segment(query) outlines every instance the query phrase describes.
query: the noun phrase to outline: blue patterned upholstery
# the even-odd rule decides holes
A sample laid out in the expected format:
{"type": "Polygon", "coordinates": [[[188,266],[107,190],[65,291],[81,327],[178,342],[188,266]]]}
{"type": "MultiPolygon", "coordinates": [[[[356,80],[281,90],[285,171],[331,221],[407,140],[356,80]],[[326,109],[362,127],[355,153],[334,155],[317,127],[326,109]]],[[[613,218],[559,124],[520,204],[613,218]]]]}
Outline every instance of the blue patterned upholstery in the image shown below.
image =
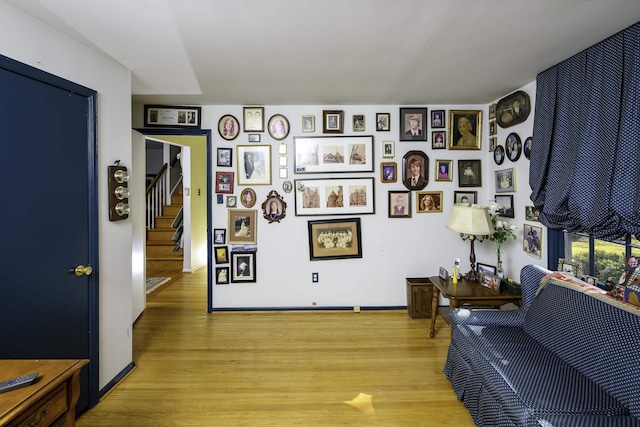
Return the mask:
{"type": "Polygon", "coordinates": [[[452,338],[444,371],[458,397],[469,411],[478,426],[640,426],[640,381],[633,375],[640,370],[638,351],[640,347],[640,317],[605,303],[577,290],[549,284],[533,299],[541,279],[548,271],[536,266],[526,266],[521,273],[523,308],[519,310],[523,320],[521,325],[511,326],[500,311],[484,311],[463,316],[456,312],[452,324],[452,338]],[[498,321],[493,325],[489,322],[492,313],[498,321]],[[466,321],[480,320],[481,325],[475,325],[466,321]]]}

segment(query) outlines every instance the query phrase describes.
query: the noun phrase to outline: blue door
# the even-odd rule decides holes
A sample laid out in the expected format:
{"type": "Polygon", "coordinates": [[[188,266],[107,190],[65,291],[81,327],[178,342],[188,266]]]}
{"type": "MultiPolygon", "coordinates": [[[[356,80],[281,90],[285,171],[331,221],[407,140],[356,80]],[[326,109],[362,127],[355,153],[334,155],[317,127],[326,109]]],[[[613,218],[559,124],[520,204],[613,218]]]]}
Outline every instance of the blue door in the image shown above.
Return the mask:
{"type": "Polygon", "coordinates": [[[0,186],[3,190],[0,214],[2,243],[0,249],[0,358],[8,359],[90,359],[90,364],[81,372],[82,392],[78,406],[79,411],[97,402],[97,297],[97,215],[95,197],[95,149],[94,112],[95,92],[0,56],[0,186]]]}

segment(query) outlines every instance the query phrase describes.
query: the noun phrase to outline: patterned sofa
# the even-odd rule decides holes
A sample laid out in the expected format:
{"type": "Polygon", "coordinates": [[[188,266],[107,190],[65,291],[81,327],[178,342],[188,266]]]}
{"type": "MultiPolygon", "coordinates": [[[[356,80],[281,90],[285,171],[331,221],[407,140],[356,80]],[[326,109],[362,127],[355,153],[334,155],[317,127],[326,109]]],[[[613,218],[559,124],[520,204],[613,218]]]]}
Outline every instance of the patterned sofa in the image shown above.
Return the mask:
{"type": "Polygon", "coordinates": [[[608,296],[605,291],[559,273],[553,273],[538,266],[528,265],[521,270],[521,278],[523,305],[518,311],[457,309],[451,312],[451,342],[444,371],[454,390],[479,426],[640,426],[640,308],[608,296]]]}

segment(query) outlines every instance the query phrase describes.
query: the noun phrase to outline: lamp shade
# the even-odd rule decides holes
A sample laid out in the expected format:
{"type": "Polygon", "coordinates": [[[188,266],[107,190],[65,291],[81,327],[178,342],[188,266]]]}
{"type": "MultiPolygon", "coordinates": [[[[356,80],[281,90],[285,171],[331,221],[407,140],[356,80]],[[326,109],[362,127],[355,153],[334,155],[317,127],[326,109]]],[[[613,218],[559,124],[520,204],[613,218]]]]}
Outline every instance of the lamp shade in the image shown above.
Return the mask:
{"type": "Polygon", "coordinates": [[[474,204],[470,206],[466,204],[454,204],[452,211],[446,225],[446,228],[459,233],[478,236],[490,235],[494,233],[493,225],[486,206],[474,204]]]}

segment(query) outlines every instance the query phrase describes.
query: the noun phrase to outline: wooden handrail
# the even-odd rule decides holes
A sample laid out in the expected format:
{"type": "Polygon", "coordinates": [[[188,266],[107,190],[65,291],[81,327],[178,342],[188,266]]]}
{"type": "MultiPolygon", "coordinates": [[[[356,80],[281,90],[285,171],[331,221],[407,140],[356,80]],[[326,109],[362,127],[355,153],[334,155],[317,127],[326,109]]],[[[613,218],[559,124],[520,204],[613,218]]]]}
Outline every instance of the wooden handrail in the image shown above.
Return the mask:
{"type": "Polygon", "coordinates": [[[159,171],[155,176],[151,183],[148,186],[146,190],[146,194],[147,194],[151,191],[158,181],[166,171],[168,167],[169,166],[165,163],[159,171]]]}

